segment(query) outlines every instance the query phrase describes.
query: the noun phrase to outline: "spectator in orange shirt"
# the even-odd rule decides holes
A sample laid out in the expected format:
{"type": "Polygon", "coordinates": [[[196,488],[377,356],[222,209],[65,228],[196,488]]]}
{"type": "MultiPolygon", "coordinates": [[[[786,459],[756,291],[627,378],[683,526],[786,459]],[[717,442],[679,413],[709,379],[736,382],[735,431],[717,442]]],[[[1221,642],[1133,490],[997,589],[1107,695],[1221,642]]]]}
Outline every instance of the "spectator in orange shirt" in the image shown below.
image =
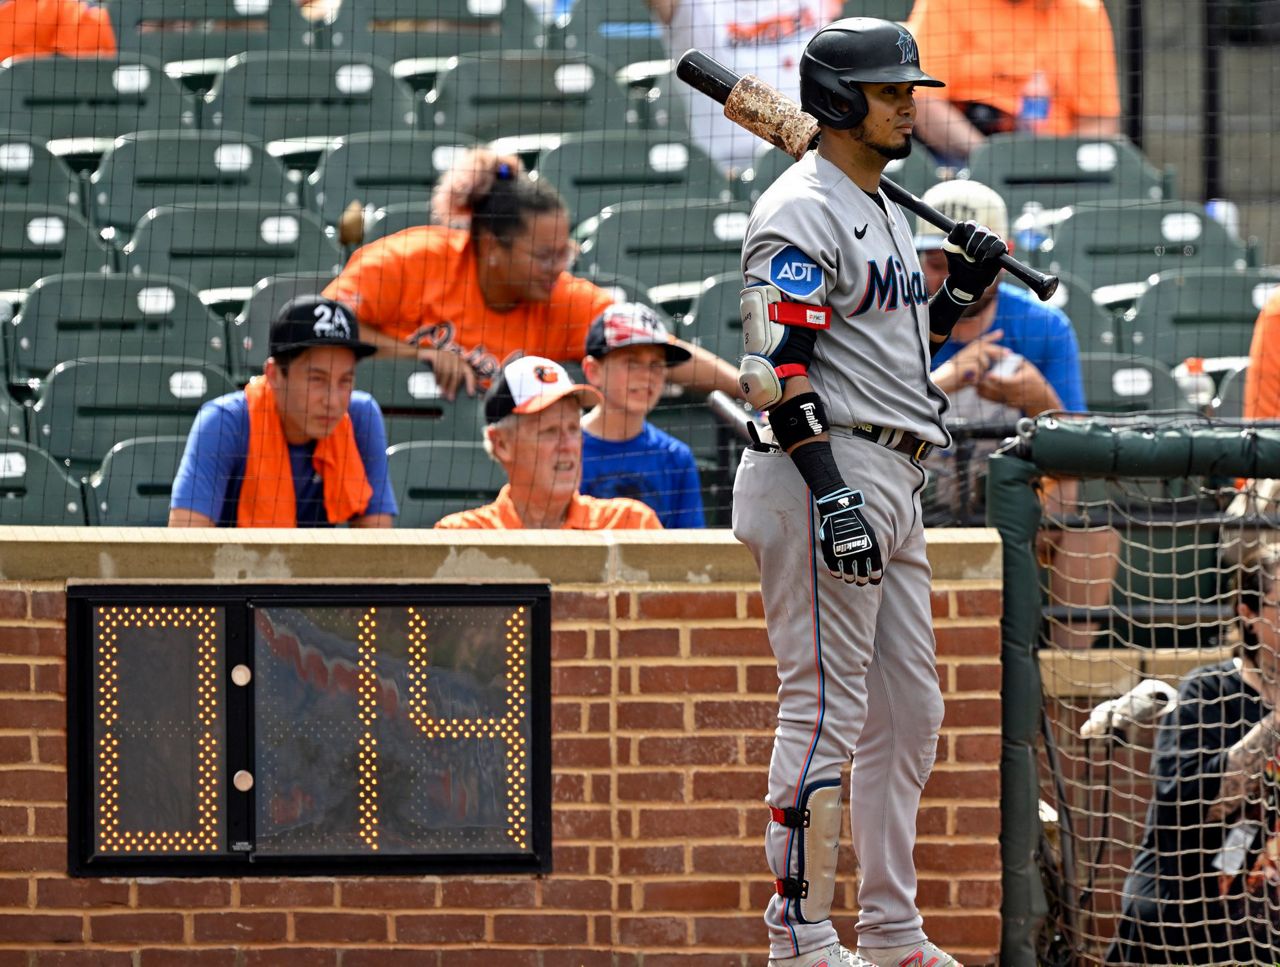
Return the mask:
{"type": "MultiPolygon", "coordinates": [[[[462,387],[470,394],[497,374],[503,361],[520,351],[560,360],[579,360],[590,323],[614,300],[608,292],[565,271],[576,253],[563,200],[548,182],[528,177],[517,158],[477,149],[466,153],[439,181],[432,202],[434,225],[411,228],[363,246],[353,254],[340,276],[326,288],[324,295],[353,307],[367,339],[385,355],[417,357],[431,366],[441,391],[450,398],[462,387]]],[[[671,371],[673,381],[704,392],[716,389],[738,396],[737,369],[698,347],[689,347],[693,358],[671,371]]]]}
{"type": "Polygon", "coordinates": [[[508,481],[492,504],[446,516],[434,526],[444,529],[662,529],[656,513],[644,503],[628,498],[595,498],[579,494],[582,456],[582,409],[602,403],[600,394],[590,386],[573,383],[564,368],[550,359],[526,355],[505,365],[485,395],[485,448],[507,473],[508,481]]]}
{"type": "Polygon", "coordinates": [[[29,57],[58,55],[70,57],[111,56],[116,53],[116,40],[107,10],[76,0],[9,0],[0,4],[0,60],[11,57],[29,57]]]}
{"type": "Polygon", "coordinates": [[[1119,133],[1119,104],[1116,60],[1111,27],[1102,0],[917,0],[906,26],[929,56],[928,71],[947,80],[946,90],[918,89],[917,135],[943,160],[961,161],[992,132],[1020,130],[1051,136],[1078,135],[1112,136],[1119,133]]]}
{"type": "Polygon", "coordinates": [[[1280,420],[1280,290],[1276,290],[1265,303],[1256,321],[1249,354],[1249,363],[1245,376],[1244,418],[1254,420],[1280,420]]]}

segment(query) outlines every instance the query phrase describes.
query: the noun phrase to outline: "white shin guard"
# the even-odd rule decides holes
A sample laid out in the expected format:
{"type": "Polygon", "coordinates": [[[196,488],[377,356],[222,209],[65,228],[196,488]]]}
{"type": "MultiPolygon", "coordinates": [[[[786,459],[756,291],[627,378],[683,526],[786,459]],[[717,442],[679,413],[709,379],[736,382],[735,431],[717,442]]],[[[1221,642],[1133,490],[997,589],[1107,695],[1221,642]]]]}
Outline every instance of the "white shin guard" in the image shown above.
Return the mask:
{"type": "Polygon", "coordinates": [[[804,789],[800,807],[783,809],[770,805],[773,820],[796,830],[795,838],[787,859],[788,873],[796,866],[793,857],[798,857],[799,864],[794,873],[778,880],[775,887],[780,895],[797,901],[798,921],[804,923],[819,923],[829,918],[835,889],[842,808],[840,780],[811,784],[804,789]]]}

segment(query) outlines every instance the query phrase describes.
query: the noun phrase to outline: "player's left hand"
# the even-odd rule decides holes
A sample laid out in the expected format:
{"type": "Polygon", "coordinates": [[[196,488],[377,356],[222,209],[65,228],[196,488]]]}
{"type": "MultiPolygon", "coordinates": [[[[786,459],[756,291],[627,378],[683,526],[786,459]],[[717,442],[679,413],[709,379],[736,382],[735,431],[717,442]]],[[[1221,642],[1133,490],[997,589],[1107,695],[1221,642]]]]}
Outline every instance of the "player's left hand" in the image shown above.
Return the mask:
{"type": "Polygon", "coordinates": [[[878,585],[881,581],[883,570],[882,556],[874,530],[859,509],[864,503],[862,492],[843,488],[815,499],[820,518],[819,538],[824,559],[830,575],[861,586],[868,584],[878,585]]]}
{"type": "Polygon", "coordinates": [[[999,258],[1009,250],[1005,242],[990,229],[973,221],[958,222],[948,235],[942,247],[946,255],[949,273],[944,285],[953,301],[962,305],[974,302],[995,280],[1001,269],[999,258]]]}

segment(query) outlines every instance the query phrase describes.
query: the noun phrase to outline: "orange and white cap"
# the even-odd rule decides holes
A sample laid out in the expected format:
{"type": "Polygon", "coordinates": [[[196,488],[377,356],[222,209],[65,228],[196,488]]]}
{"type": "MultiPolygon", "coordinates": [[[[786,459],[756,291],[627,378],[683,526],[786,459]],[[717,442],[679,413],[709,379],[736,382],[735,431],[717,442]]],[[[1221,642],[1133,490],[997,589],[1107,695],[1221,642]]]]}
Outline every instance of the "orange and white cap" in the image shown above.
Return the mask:
{"type": "Polygon", "coordinates": [[[584,409],[602,402],[599,393],[588,385],[574,383],[565,369],[558,363],[542,356],[522,356],[507,364],[493,381],[485,396],[484,409],[486,422],[493,425],[511,413],[522,415],[536,413],[571,394],[584,409]]]}

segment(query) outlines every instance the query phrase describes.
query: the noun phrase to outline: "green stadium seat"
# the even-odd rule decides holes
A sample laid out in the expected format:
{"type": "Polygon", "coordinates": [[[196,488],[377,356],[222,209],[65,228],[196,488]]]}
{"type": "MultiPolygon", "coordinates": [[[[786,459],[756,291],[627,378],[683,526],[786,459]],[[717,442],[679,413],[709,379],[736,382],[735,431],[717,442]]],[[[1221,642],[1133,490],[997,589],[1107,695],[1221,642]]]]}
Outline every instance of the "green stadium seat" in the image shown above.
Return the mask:
{"type": "Polygon", "coordinates": [[[1246,270],[1206,268],[1176,272],[1164,272],[1155,277],[1123,320],[1122,343],[1116,350],[1144,353],[1171,367],[1190,357],[1242,357],[1248,355],[1256,319],[1268,298],[1280,285],[1280,275],[1255,269],[1246,270]]]}
{"type": "Polygon", "coordinates": [[[630,64],[662,60],[668,57],[662,27],[654,18],[645,0],[575,0],[561,29],[560,41],[566,51],[592,54],[603,60],[616,72],[630,64]]]}
{"type": "Polygon", "coordinates": [[[211,79],[221,72],[227,58],[243,52],[317,48],[320,42],[320,28],[303,17],[295,0],[181,0],[111,0],[108,6],[120,51],[152,57],[166,64],[170,74],[179,76],[191,90],[207,90],[211,79]]]}
{"type": "Polygon", "coordinates": [[[681,336],[723,359],[736,363],[744,353],[741,319],[740,294],[743,287],[742,277],[740,271],[731,271],[707,278],[695,299],[681,336]]]}
{"type": "Polygon", "coordinates": [[[1087,409],[1094,412],[1125,413],[1152,411],[1191,410],[1190,406],[1169,369],[1156,360],[1141,356],[1101,353],[1081,353],[1080,360],[1087,409]]]}
{"type": "Polygon", "coordinates": [[[695,292],[706,277],[732,270],[740,265],[741,249],[750,207],[742,202],[689,201],[677,203],[637,201],[610,206],[578,227],[583,246],[579,263],[586,271],[610,271],[629,274],[648,287],[678,283],[691,284],[695,292]]]}
{"type": "Polygon", "coordinates": [[[417,102],[410,87],[395,78],[385,63],[347,51],[272,51],[232,56],[207,97],[203,124],[207,128],[241,132],[271,140],[267,148],[279,157],[288,157],[290,167],[311,168],[335,138],[360,132],[411,129],[417,125],[417,102]]]}
{"type": "Polygon", "coordinates": [[[1082,277],[1092,288],[1144,281],[1151,275],[1166,271],[1184,271],[1196,268],[1246,268],[1248,257],[1245,247],[1227,233],[1225,227],[1193,206],[1175,202],[1128,201],[1107,205],[1079,205],[1068,210],[1068,214],[1052,227],[1050,237],[1041,247],[1041,259],[1053,273],[1065,270],[1082,277]]]}
{"type": "MultiPolygon", "coordinates": [[[[790,154],[770,145],[762,144],[752,166],[742,173],[738,182],[738,194],[753,202],[785,171],[795,163],[790,154]]],[[[916,144],[911,154],[906,159],[895,159],[888,162],[883,172],[884,176],[917,195],[921,195],[940,180],[937,168],[924,145],[916,144]]],[[[915,216],[908,215],[909,220],[915,216]]]]}
{"type": "Polygon", "coordinates": [[[99,468],[84,481],[85,503],[90,524],[101,526],[163,526],[167,524],[172,487],[186,444],[186,436],[175,435],[124,440],[112,447],[99,468]]]}
{"type": "Polygon", "coordinates": [[[208,401],[231,392],[236,388],[225,371],[200,361],[159,357],[99,357],[62,362],[51,372],[29,414],[29,439],[53,456],[78,480],[94,471],[116,443],[140,437],[186,435],[200,407],[208,401]]]}
{"type": "Polygon", "coordinates": [[[505,51],[462,55],[450,61],[426,99],[425,118],[429,127],[453,129],[482,142],[512,136],[623,129],[627,126],[627,97],[604,63],[588,55],[533,51],[505,51]]]}
{"type": "Polygon", "coordinates": [[[0,204],[42,204],[81,212],[84,207],[84,187],[82,181],[64,162],[49,151],[43,139],[22,133],[0,133],[0,204]]]}
{"type": "Polygon", "coordinates": [[[164,71],[159,61],[134,55],[122,55],[118,58],[36,58],[10,59],[0,64],[0,131],[28,132],[47,142],[53,154],[72,160],[77,168],[88,159],[94,160],[120,135],[141,130],[196,128],[197,121],[196,105],[164,71]]]}
{"type": "MultiPolygon", "coordinates": [[[[1062,310],[1070,319],[1077,338],[1079,349],[1083,352],[1119,352],[1119,338],[1120,324],[1113,314],[1094,301],[1091,288],[1079,277],[1069,272],[1060,272],[1060,284],[1048,303],[1062,310]]],[[[1007,272],[1001,279],[1012,283],[1016,281],[1007,272]]]]}
{"type": "Polygon", "coordinates": [[[200,360],[211,365],[226,367],[226,336],[223,323],[204,307],[197,294],[178,279],[166,277],[87,274],[60,274],[42,278],[33,285],[10,328],[9,383],[27,392],[38,390],[40,381],[61,361],[108,355],[160,355],[200,360]]]}
{"type": "Polygon", "coordinates": [[[131,275],[174,275],[182,278],[199,291],[206,305],[241,307],[258,280],[278,274],[309,272],[338,274],[344,259],[335,241],[326,233],[317,216],[309,212],[284,209],[277,206],[243,203],[179,208],[168,206],[152,209],[138,224],[132,238],[122,249],[125,271],[131,275]]]}
{"type": "Polygon", "coordinates": [[[333,272],[277,275],[261,279],[254,285],[252,292],[240,311],[229,323],[228,330],[232,376],[241,384],[247,383],[250,378],[261,373],[269,352],[269,335],[271,322],[282,307],[296,296],[320,294],[335,277],[333,272]]]}
{"type": "Polygon", "coordinates": [[[365,220],[363,241],[364,245],[411,228],[431,224],[431,215],[427,203],[416,201],[412,202],[392,204],[376,210],[365,220]]]}
{"type": "Polygon", "coordinates": [[[11,439],[0,439],[0,520],[1,524],[83,526],[86,522],[83,498],[78,484],[72,481],[47,453],[36,447],[11,439]]]}
{"type": "Polygon", "coordinates": [[[316,169],[307,179],[313,205],[327,225],[335,225],[350,203],[357,201],[368,214],[389,205],[413,204],[423,211],[427,210],[432,190],[440,175],[450,168],[469,140],[453,131],[414,131],[361,132],[341,138],[322,156],[316,169]]]}
{"type": "Polygon", "coordinates": [[[906,21],[910,15],[914,0],[845,0],[842,9],[841,17],[871,17],[902,22],[906,21]]]}
{"type": "Polygon", "coordinates": [[[387,450],[388,475],[400,509],[395,526],[403,528],[431,528],[442,516],[490,503],[507,480],[502,468],[490,457],[477,438],[476,442],[423,440],[392,445],[387,450]]]}
{"type": "Polygon", "coordinates": [[[704,151],[688,140],[659,132],[630,131],[589,133],[564,137],[557,146],[539,156],[536,174],[555,186],[568,205],[573,224],[600,213],[606,206],[627,201],[684,202],[694,199],[728,201],[732,195],[728,179],[704,151]]]}
{"type": "Polygon", "coordinates": [[[388,445],[417,441],[451,441],[475,444],[481,442],[484,423],[482,396],[470,397],[461,391],[453,402],[439,396],[431,369],[413,359],[374,358],[360,364],[357,370],[356,386],[374,396],[382,410],[388,445]]]}
{"type": "Polygon", "coordinates": [[[969,164],[969,177],[993,188],[1005,199],[1012,223],[1029,203],[1039,204],[1043,208],[1056,208],[1069,205],[1136,200],[1156,202],[1167,200],[1164,174],[1156,168],[1126,138],[1047,137],[1021,133],[993,134],[973,150],[969,164]]]}
{"type": "Polygon", "coordinates": [[[9,294],[0,298],[12,305],[20,301],[15,293],[26,288],[43,276],[72,272],[105,273],[112,270],[112,253],[99,241],[83,216],[66,208],[32,204],[0,204],[0,288],[9,294]]]}
{"type": "Polygon", "coordinates": [[[289,181],[282,165],[267,152],[260,141],[221,131],[147,131],[122,136],[113,143],[90,178],[89,194],[91,219],[107,236],[125,243],[142,217],[153,207],[253,202],[297,209],[302,204],[300,187],[289,181]]]}
{"type": "Polygon", "coordinates": [[[333,47],[376,57],[392,65],[395,73],[418,89],[426,91],[451,56],[482,51],[533,49],[541,43],[542,28],[535,13],[520,0],[489,0],[483,3],[467,0],[355,0],[343,3],[329,35],[333,47]]]}
{"type": "Polygon", "coordinates": [[[1247,365],[1232,370],[1224,377],[1219,387],[1214,404],[1214,415],[1220,418],[1236,420],[1243,418],[1246,374],[1248,369],[1247,365]]]}

